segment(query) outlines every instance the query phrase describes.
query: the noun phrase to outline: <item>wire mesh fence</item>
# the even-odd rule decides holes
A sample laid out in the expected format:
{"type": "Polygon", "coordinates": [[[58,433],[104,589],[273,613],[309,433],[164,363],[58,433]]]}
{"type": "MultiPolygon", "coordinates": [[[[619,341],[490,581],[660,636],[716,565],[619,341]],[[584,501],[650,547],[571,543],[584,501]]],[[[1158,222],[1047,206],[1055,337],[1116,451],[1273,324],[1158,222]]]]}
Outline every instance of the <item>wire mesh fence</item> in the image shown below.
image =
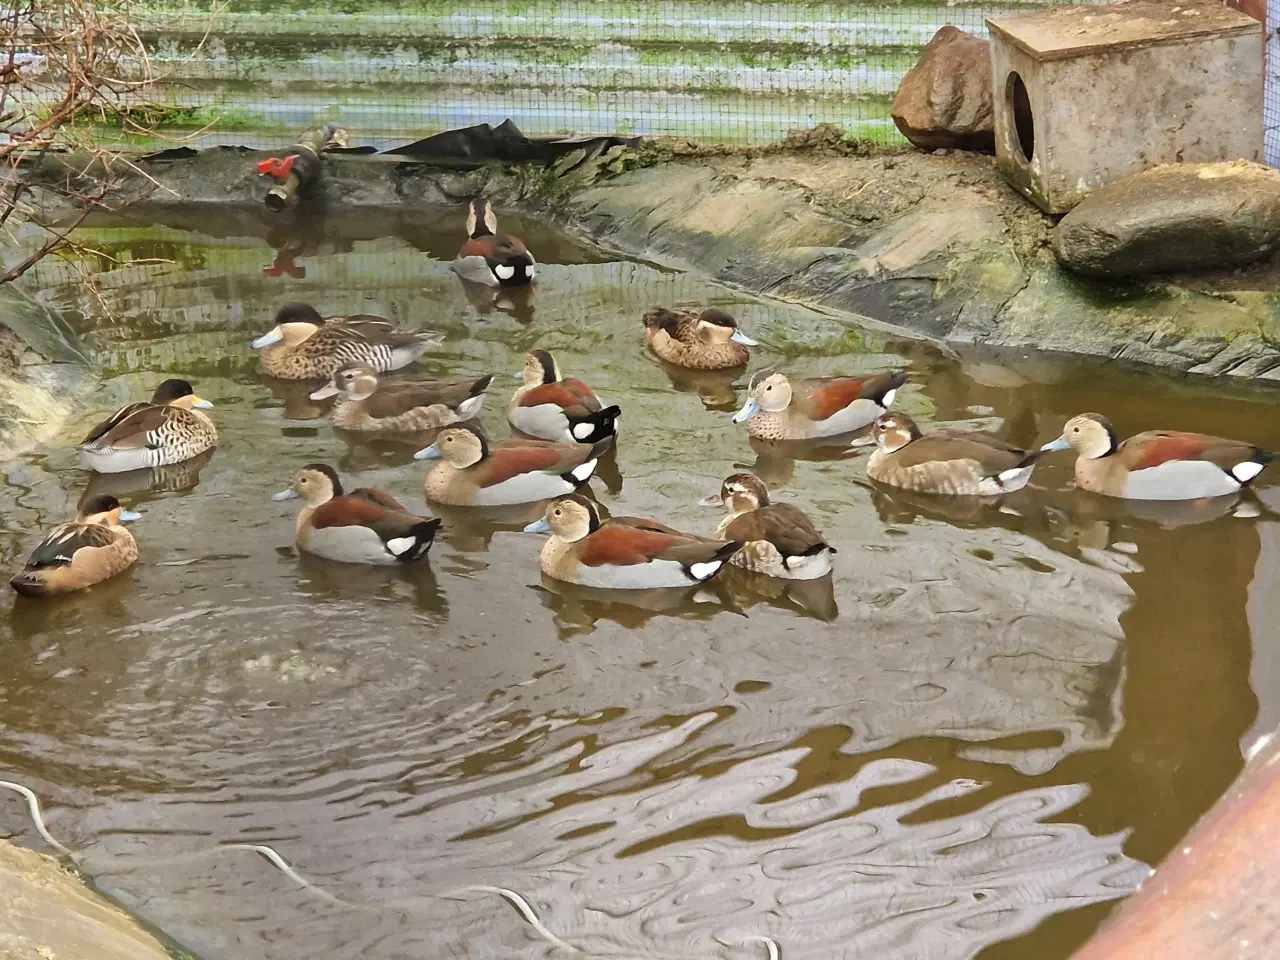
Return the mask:
{"type": "Polygon", "coordinates": [[[1024,0],[1012,4],[779,0],[403,0],[236,0],[213,11],[198,5],[153,0],[133,10],[157,80],[147,95],[158,105],[162,133],[200,133],[197,142],[285,146],[300,128],[335,120],[370,144],[389,145],[458,127],[510,118],[528,135],[640,134],[742,144],[766,143],[826,121],[880,143],[902,142],[888,114],[893,93],[925,43],[945,23],[985,37],[984,18],[1055,5],[1049,0],[1024,0]]]}

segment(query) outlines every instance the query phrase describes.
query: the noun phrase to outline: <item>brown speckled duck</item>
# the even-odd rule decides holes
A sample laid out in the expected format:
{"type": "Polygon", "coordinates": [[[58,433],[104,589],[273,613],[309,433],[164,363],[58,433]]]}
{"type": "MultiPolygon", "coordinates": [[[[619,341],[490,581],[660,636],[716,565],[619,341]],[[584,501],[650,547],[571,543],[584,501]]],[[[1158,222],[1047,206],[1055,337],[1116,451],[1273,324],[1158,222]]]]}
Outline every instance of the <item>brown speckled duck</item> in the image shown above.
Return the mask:
{"type": "Polygon", "coordinates": [[[82,467],[101,473],[119,473],[179,463],[196,457],[214,448],[218,441],[217,430],[212,420],[201,411],[214,405],[198,397],[188,381],[170,378],[159,385],[149,402],[134,403],[121,408],[93,429],[78,445],[82,467]]]}
{"type": "Polygon", "coordinates": [[[364,364],[351,364],[337,371],[329,384],[309,394],[311,400],[321,400],[334,396],[340,397],[332,414],[335,427],[355,432],[378,433],[417,433],[476,417],[483,405],[485,392],[492,380],[492,375],[467,379],[419,381],[380,381],[376,371],[364,364]]]}
{"type": "Polygon", "coordinates": [[[757,342],[740,331],[734,316],[720,308],[708,308],[698,313],[690,311],[677,312],[667,308],[653,308],[644,314],[643,320],[647,347],[659,358],[676,366],[696,370],[720,370],[744,366],[749,360],[748,346],[756,346],[757,342]]]}
{"type": "Polygon", "coordinates": [[[395,329],[390,322],[380,317],[361,315],[323,319],[312,306],[295,302],[282,307],[277,314],[273,329],[252,342],[251,347],[261,351],[262,372],[267,376],[288,380],[328,378],[342,366],[356,362],[364,363],[377,372],[383,373],[403,368],[421,357],[429,348],[443,342],[440,334],[395,329]]]}
{"type": "Polygon", "coordinates": [[[1196,433],[1158,430],[1141,433],[1120,442],[1110,421],[1098,413],[1087,413],[1068,419],[1060,438],[1042,446],[1043,451],[1075,450],[1078,455],[1075,466],[1076,485],[1084,490],[1111,497],[1144,500],[1189,500],[1222,496],[1234,493],[1249,485],[1277,455],[1248,443],[1196,433]]]}
{"type": "Polygon", "coordinates": [[[723,505],[729,514],[716,529],[717,540],[743,541],[745,545],[729,562],[750,571],[782,579],[811,580],[820,578],[832,572],[832,556],[837,552],[817,530],[804,512],[791,505],[771,503],[766,484],[752,473],[738,473],[725,478],[719,492],[701,500],[702,505],[723,505]]]}
{"type": "Polygon", "coordinates": [[[902,412],[892,412],[880,416],[873,426],[871,436],[876,446],[868,461],[867,476],[874,481],[919,493],[960,496],[997,496],[1025,487],[1042,452],[1024,450],[986,433],[940,429],[924,435],[913,420],[902,412]]]}
{"type": "Polygon", "coordinates": [[[55,527],[34,550],[23,570],[10,580],[11,587],[20,595],[38,598],[60,595],[100,583],[128,569],[138,560],[138,547],[132,535],[121,523],[139,519],[139,514],[124,509],[113,495],[100,495],[88,499],[79,510],[75,521],[55,527]]]}

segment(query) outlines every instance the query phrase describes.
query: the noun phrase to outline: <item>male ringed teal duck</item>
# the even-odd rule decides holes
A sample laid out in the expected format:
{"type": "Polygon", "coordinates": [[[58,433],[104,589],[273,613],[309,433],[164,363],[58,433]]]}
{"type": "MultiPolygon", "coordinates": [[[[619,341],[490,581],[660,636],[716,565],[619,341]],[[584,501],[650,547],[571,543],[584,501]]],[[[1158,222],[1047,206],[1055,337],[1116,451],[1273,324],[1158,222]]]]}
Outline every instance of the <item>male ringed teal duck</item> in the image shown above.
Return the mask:
{"type": "Polygon", "coordinates": [[[874,481],[919,493],[966,496],[996,496],[1024,488],[1043,452],[1024,450],[986,433],[941,429],[924,435],[910,417],[900,411],[881,415],[874,423],[871,435],[876,447],[868,460],[867,476],[874,481]]]}
{"type": "Polygon", "coordinates": [[[822,536],[805,513],[792,505],[771,503],[766,484],[752,473],[736,473],[724,479],[720,492],[699,501],[704,505],[724,505],[728,515],[718,526],[714,536],[719,540],[744,542],[744,547],[732,557],[730,563],[750,571],[781,579],[812,580],[826,576],[832,570],[832,557],[836,551],[822,536]]]}
{"type": "Polygon", "coordinates": [[[300,468],[292,479],[290,487],[274,495],[273,500],[282,501],[302,498],[305,504],[296,520],[295,541],[300,550],[332,561],[376,565],[406,564],[425,558],[441,524],[438,518],[423,518],[412,514],[392,496],[376,488],[359,488],[346,495],[336,472],[326,464],[313,463],[300,468]]]}
{"type": "Polygon", "coordinates": [[[492,381],[492,375],[471,379],[381,382],[376,372],[365,363],[349,364],[337,371],[329,383],[310,394],[311,400],[321,400],[334,396],[340,397],[332,414],[335,427],[355,432],[382,433],[417,433],[475,417],[483,406],[485,391],[492,381]]]}
{"type": "Polygon", "coordinates": [[[261,365],[264,375],[287,380],[298,380],[328,378],[342,366],[356,362],[364,363],[380,374],[406,367],[442,341],[441,334],[396,330],[389,321],[379,317],[362,315],[324,319],[310,304],[294,303],[283,307],[277,312],[274,329],[252,341],[251,347],[261,351],[261,365]]]}
{"type": "Polygon", "coordinates": [[[100,473],[118,473],[179,463],[211,450],[218,444],[218,434],[213,421],[200,410],[212,408],[212,403],[197,396],[188,381],[170,378],[159,385],[149,402],[134,403],[121,408],[91,430],[78,446],[81,466],[100,473]]]}
{"type": "Polygon", "coordinates": [[[1110,420],[1097,413],[1084,413],[1068,420],[1059,438],[1042,446],[1042,451],[1075,450],[1078,455],[1075,465],[1076,484],[1083,490],[1111,497],[1145,500],[1187,500],[1230,495],[1249,485],[1277,455],[1248,443],[1196,433],[1158,430],[1140,433],[1120,442],[1110,420]]]}
{"type": "Polygon", "coordinates": [[[499,229],[492,207],[486,197],[472,199],[469,205],[467,219],[468,237],[452,264],[452,269],[465,280],[490,286],[524,286],[536,283],[536,262],[522,240],[499,229]]]}
{"type": "Polygon", "coordinates": [[[140,515],[123,508],[113,495],[98,495],[88,499],[79,510],[75,521],[62,524],[53,529],[31,554],[24,569],[10,580],[11,587],[20,595],[38,598],[68,593],[102,582],[128,569],[138,558],[138,547],[132,535],[121,523],[138,519],[140,515]]]}
{"type": "Polygon", "coordinates": [[[900,370],[864,377],[831,376],[791,380],[770,368],[755,373],[750,382],[747,398],[742,407],[732,418],[733,423],[747,422],[749,436],[765,440],[804,440],[832,436],[852,432],[870,424],[892,404],[898,390],[907,380],[906,370],[900,370]]]}
{"type": "Polygon", "coordinates": [[[643,317],[646,345],[659,358],[678,367],[702,371],[728,369],[743,366],[749,361],[748,347],[758,345],[756,341],[740,331],[735,318],[727,311],[717,308],[707,308],[698,313],[691,311],[678,312],[667,308],[652,308],[643,317]]]}
{"type": "Polygon", "coordinates": [[[563,378],[556,361],[550,352],[538,349],[526,354],[522,373],[523,383],[514,393],[508,406],[508,420],[514,428],[532,437],[566,443],[594,443],[615,435],[620,409],[616,404],[605,408],[590,388],[580,380],[563,378]]]}
{"type": "Polygon", "coordinates": [[[458,506],[493,506],[529,503],[571,492],[590,478],[600,457],[614,440],[611,436],[592,445],[558,443],[540,440],[512,439],[491,447],[480,431],[466,423],[443,428],[434,443],[414,454],[418,460],[442,460],[427,473],[424,491],[428,500],[458,506]]]}
{"type": "Polygon", "coordinates": [[[685,534],[649,519],[621,517],[602,522],[594,502],[576,494],[552,499],[543,518],[525,527],[525,532],[551,534],[540,553],[540,571],[552,578],[586,587],[620,589],[648,589],[695,586],[715,576],[723,566],[743,545],[740,541],[722,542],[685,534]]]}

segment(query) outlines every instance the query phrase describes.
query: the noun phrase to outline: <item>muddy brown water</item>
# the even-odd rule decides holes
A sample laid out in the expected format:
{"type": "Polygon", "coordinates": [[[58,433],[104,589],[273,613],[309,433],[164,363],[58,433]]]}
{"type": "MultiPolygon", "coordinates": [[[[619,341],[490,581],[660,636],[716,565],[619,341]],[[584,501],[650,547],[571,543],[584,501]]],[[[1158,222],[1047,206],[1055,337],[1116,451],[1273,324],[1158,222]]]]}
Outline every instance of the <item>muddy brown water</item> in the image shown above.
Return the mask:
{"type": "MultiPolygon", "coordinates": [[[[140,509],[141,563],[129,574],[84,594],[45,604],[8,601],[0,626],[0,768],[44,797],[52,833],[89,857],[97,884],[206,960],[559,956],[512,907],[491,895],[427,896],[462,884],[500,884],[528,898],[549,930],[595,957],[764,957],[766,934],[791,958],[1064,959],[1219,796],[1238,770],[1266,686],[1264,609],[1274,574],[1272,475],[1241,500],[1136,509],[1071,491],[1068,456],[1053,459],[1001,506],[938,502],[874,488],[842,447],[801,450],[753,446],[730,420],[743,380],[672,376],[644,352],[638,316],[651,303],[722,304],[763,344],[752,361],[806,374],[912,369],[899,405],[927,423],[970,421],[1029,446],[1052,438],[1072,413],[1105,411],[1123,434],[1158,426],[1222,432],[1280,449],[1273,396],[1028,355],[971,363],[787,306],[751,301],[687,275],[626,261],[516,220],[544,266],[531,303],[472,303],[446,266],[461,237],[460,216],[378,215],[268,228],[257,213],[196,212],[94,226],[90,284],[66,264],[47,260],[31,277],[74,322],[108,376],[91,409],[54,444],[2,466],[0,548],[10,568],[89,490],[110,490],[140,509]],[[451,510],[428,564],[405,570],[354,569],[297,556],[291,542],[296,505],[270,501],[297,465],[318,459],[425,509],[414,447],[337,436],[302,388],[264,381],[248,343],[287,299],[307,299],[328,313],[371,312],[449,334],[421,370],[448,375],[498,374],[482,417],[491,435],[506,436],[503,410],[524,350],[543,346],[624,410],[619,448],[590,486],[605,507],[709,534],[720,514],[696,503],[734,469],[755,468],[785,500],[806,508],[840,551],[832,583],[785,586],[735,577],[701,592],[613,595],[549,585],[537,573],[538,538],[518,532],[536,509],[485,517],[451,510]],[[71,445],[98,417],[179,374],[215,403],[222,444],[207,462],[144,476],[94,477],[78,469],[71,445]],[[400,906],[363,913],[326,904],[247,851],[173,863],[168,859],[230,842],[269,843],[315,884],[347,900],[400,906]]],[[[18,798],[0,795],[0,832],[40,847],[18,798]]]]}

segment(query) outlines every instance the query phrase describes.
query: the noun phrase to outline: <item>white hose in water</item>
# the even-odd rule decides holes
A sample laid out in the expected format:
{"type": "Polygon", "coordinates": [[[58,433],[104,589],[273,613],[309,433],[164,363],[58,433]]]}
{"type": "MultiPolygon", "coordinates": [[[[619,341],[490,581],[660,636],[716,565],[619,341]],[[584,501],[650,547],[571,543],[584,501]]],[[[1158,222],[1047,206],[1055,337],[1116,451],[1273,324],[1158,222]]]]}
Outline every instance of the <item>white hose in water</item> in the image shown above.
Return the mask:
{"type": "MultiPolygon", "coordinates": [[[[264,844],[231,843],[218,845],[209,849],[169,858],[135,860],[134,866],[154,866],[175,864],[204,858],[229,850],[246,850],[261,855],[293,882],[313,895],[335,906],[351,909],[381,911],[400,909],[427,899],[458,899],[460,894],[479,892],[496,894],[506,899],[541,937],[557,948],[573,954],[584,954],[583,950],[559,938],[542,923],[529,901],[516,891],[503,887],[484,885],[470,885],[380,904],[357,903],[334,896],[303,877],[273,848],[264,844]]],[[[96,859],[89,855],[76,853],[55,839],[45,825],[37,795],[24,785],[0,779],[0,786],[24,797],[32,822],[42,839],[61,854],[74,862],[85,862],[96,859]]],[[[780,947],[771,937],[754,935],[744,938],[743,943],[764,943],[770,960],[780,960],[780,947]]]]}

